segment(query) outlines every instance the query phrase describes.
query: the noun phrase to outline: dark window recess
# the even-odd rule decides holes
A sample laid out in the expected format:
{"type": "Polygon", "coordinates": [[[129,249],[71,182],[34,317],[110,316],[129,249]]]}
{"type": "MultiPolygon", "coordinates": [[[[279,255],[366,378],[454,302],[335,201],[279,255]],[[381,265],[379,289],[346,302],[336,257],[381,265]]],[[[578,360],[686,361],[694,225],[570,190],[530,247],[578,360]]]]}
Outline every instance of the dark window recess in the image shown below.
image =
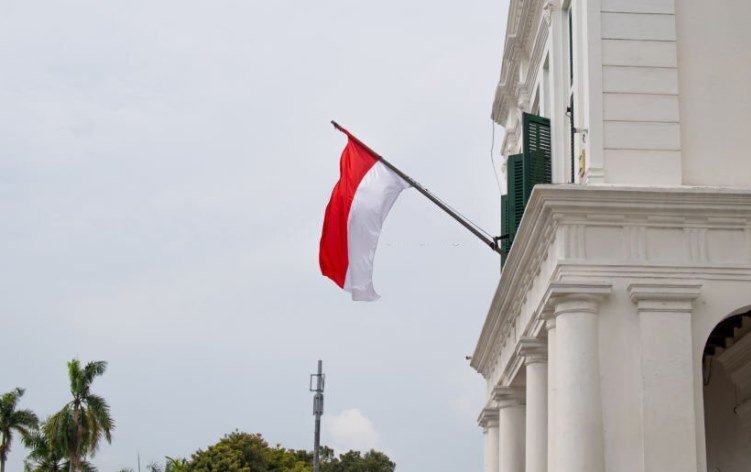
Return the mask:
{"type": "Polygon", "coordinates": [[[570,182],[575,184],[575,143],[576,135],[575,120],[574,99],[572,94],[570,101],[570,105],[567,111],[568,111],[570,127],[570,153],[571,157],[570,162],[570,182]]]}
{"type": "MultiPolygon", "coordinates": [[[[525,113],[523,117],[523,153],[509,156],[507,160],[507,195],[503,195],[501,199],[502,215],[502,235],[509,235],[502,240],[502,248],[505,252],[509,252],[520,223],[527,203],[536,184],[552,183],[550,121],[546,118],[525,113]]],[[[506,258],[502,256],[502,265],[506,258]]]]}

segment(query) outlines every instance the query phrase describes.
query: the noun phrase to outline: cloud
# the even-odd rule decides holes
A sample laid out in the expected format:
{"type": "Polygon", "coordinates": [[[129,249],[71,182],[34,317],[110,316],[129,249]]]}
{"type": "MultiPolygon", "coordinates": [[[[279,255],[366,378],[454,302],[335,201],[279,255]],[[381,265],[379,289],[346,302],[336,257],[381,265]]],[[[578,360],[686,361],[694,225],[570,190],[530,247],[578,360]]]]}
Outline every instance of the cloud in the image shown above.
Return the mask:
{"type": "Polygon", "coordinates": [[[359,409],[345,409],[339,414],[328,417],[324,424],[325,430],[332,444],[332,447],[338,452],[353,450],[367,451],[378,447],[379,441],[379,435],[375,429],[370,419],[363,415],[359,409]]]}

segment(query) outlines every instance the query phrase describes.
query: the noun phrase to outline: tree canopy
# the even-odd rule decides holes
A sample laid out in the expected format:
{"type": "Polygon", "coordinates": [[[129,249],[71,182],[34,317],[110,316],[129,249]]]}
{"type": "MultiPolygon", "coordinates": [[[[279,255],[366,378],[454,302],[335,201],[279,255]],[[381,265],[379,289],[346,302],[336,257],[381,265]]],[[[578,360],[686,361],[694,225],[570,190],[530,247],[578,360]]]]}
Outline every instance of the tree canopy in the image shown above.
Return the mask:
{"type": "Polygon", "coordinates": [[[95,453],[102,438],[111,443],[111,432],[114,428],[114,421],[111,416],[109,406],[105,399],[91,392],[91,385],[96,378],[104,374],[107,363],[103,361],[88,362],[83,368],[78,359],[74,359],[68,363],[68,373],[72,398],[61,410],[50,417],[45,424],[44,433],[53,449],[65,451],[66,456],[70,464],[70,472],[82,472],[85,457],[95,453]]]}
{"type": "Polygon", "coordinates": [[[17,388],[0,396],[0,472],[4,472],[8,454],[10,450],[14,432],[19,433],[23,439],[28,438],[33,431],[38,425],[38,419],[35,413],[30,410],[17,408],[20,398],[24,395],[25,389],[17,388]]]}
{"type": "MultiPolygon", "coordinates": [[[[313,454],[308,451],[287,449],[279,445],[271,446],[258,434],[250,434],[236,431],[225,436],[220,441],[204,450],[200,450],[193,454],[185,469],[190,472],[312,472],[313,454]]],[[[367,452],[351,451],[336,456],[333,450],[327,447],[322,447],[321,456],[321,472],[394,472],[395,464],[385,454],[372,450],[367,452]]]]}

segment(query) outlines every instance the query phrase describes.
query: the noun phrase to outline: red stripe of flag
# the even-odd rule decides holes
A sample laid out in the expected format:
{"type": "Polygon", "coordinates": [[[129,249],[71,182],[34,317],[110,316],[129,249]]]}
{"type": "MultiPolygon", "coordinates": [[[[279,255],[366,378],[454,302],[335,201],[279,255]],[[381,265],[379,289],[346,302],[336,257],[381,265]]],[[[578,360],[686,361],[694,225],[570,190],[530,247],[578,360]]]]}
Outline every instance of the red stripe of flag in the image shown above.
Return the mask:
{"type": "Polygon", "coordinates": [[[348,222],[350,210],[356,191],[365,174],[376,164],[377,160],[355,142],[349,140],[343,152],[340,161],[340,178],[333,190],[325,212],[323,229],[320,243],[319,260],[321,270],[323,274],[331,279],[343,289],[349,264],[348,255],[348,222]]]}

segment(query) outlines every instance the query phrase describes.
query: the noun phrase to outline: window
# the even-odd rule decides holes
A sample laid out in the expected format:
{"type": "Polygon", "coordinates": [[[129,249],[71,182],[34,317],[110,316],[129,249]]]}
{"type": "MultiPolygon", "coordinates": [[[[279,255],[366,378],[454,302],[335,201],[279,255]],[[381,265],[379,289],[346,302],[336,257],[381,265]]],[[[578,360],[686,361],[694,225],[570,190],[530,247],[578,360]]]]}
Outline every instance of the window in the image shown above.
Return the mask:
{"type": "MultiPolygon", "coordinates": [[[[513,241],[534,186],[541,183],[551,183],[552,179],[551,165],[552,161],[551,148],[550,120],[540,116],[523,113],[523,153],[509,156],[507,162],[507,194],[502,196],[501,200],[502,216],[501,227],[503,237],[501,249],[506,253],[510,251],[513,241]]],[[[502,257],[502,266],[506,258],[502,257]]]]}

